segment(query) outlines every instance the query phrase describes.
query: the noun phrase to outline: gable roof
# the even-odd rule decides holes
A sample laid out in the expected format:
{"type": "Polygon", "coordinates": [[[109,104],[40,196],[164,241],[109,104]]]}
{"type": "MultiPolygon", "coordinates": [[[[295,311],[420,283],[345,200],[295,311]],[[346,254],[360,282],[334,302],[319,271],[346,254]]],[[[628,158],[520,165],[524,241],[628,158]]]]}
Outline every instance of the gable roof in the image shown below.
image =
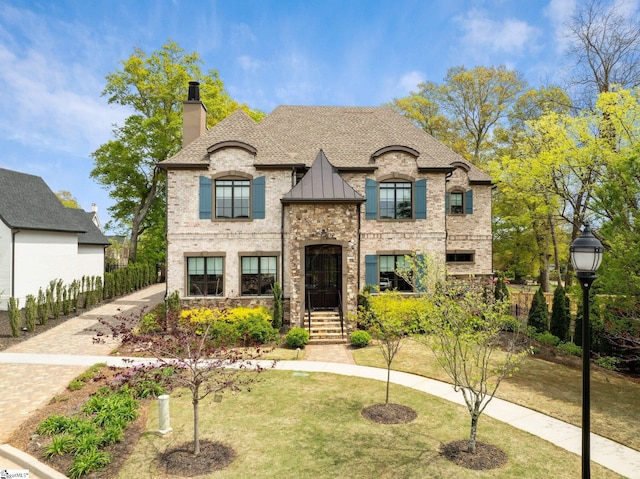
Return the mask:
{"type": "Polygon", "coordinates": [[[207,168],[209,161],[208,149],[219,142],[232,141],[250,145],[255,151],[255,166],[268,166],[311,165],[319,150],[323,150],[337,170],[353,168],[376,168],[376,160],[373,154],[393,145],[404,151],[417,153],[416,161],[419,169],[452,171],[456,162],[468,165],[470,181],[491,182],[490,177],[430,135],[419,128],[390,107],[279,106],[256,124],[243,110],[238,110],[215,126],[172,157],[159,164],[166,168],[207,168]]]}
{"type": "Polygon", "coordinates": [[[110,245],[109,240],[95,224],[93,220],[95,213],[93,212],[89,212],[79,209],[69,209],[69,212],[72,214],[79,225],[84,228],[84,232],[78,234],[78,244],[83,245],[102,245],[106,246],[110,245]]]}
{"type": "Polygon", "coordinates": [[[322,150],[320,150],[315,159],[311,167],[302,178],[281,200],[283,203],[298,202],[331,202],[335,201],[346,202],[364,202],[365,198],[354,190],[339,174],[335,168],[330,163],[322,150]]]}
{"type": "Polygon", "coordinates": [[[79,224],[70,209],[64,207],[42,178],[36,176],[0,168],[0,218],[9,228],[80,233],[85,231],[84,227],[79,224]]]}

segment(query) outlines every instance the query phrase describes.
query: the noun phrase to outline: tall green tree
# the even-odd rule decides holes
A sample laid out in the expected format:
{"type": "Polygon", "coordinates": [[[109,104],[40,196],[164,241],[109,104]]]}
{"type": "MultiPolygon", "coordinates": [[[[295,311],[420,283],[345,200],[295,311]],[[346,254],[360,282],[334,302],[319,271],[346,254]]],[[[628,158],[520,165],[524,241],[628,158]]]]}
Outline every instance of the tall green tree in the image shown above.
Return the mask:
{"type": "Polygon", "coordinates": [[[394,106],[404,115],[425,130],[477,165],[483,165],[493,147],[491,140],[492,132],[506,117],[508,111],[527,84],[516,70],[508,70],[504,66],[494,67],[479,67],[469,70],[461,66],[449,69],[442,84],[428,82],[418,85],[418,92],[411,92],[408,98],[394,99],[394,106]]]}
{"type": "Polygon", "coordinates": [[[536,332],[541,333],[549,331],[549,320],[548,307],[542,288],[538,288],[533,298],[528,317],[528,326],[534,328],[536,332]]]}
{"type": "MultiPolygon", "coordinates": [[[[113,132],[114,138],[93,151],[94,167],[90,175],[109,191],[109,196],[117,202],[109,208],[114,224],[110,224],[130,231],[131,243],[130,260],[136,262],[139,242],[145,232],[149,232],[149,240],[153,243],[162,243],[165,217],[164,174],[156,165],[178,152],[182,143],[182,104],[187,97],[188,81],[200,81],[203,102],[207,108],[207,124],[213,125],[238,108],[249,109],[230,98],[216,70],[210,70],[206,75],[201,72],[201,61],[197,53],[186,53],[172,40],[150,55],[137,47],[129,58],[122,62],[122,67],[106,77],[107,82],[102,94],[107,98],[109,103],[122,106],[132,111],[122,126],[116,126],[113,132]]],[[[259,112],[250,112],[255,119],[261,116],[259,112]]]]}

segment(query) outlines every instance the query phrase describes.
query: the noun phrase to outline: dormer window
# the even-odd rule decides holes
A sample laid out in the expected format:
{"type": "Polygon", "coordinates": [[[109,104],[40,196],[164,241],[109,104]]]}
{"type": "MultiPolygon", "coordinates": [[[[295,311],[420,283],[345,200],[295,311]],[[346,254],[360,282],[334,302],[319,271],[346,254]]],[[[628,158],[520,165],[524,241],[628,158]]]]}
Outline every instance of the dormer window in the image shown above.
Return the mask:
{"type": "Polygon", "coordinates": [[[473,214],[473,190],[461,190],[455,189],[446,193],[446,199],[445,201],[447,214],[454,215],[458,215],[473,214]]]}

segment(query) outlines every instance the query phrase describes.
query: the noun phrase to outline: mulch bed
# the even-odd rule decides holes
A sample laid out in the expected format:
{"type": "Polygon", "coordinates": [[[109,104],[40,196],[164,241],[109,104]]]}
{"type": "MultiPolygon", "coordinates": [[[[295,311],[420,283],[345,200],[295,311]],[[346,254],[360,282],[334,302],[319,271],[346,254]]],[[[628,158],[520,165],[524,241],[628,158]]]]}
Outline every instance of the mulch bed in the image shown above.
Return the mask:
{"type": "Polygon", "coordinates": [[[197,456],[193,454],[193,443],[187,443],[174,447],[163,453],[158,454],[156,461],[156,467],[170,476],[183,477],[192,477],[206,474],[214,471],[223,469],[232,463],[236,456],[236,453],[234,449],[222,443],[206,440],[200,440],[200,452],[197,456]]]}
{"type": "Polygon", "coordinates": [[[442,445],[440,449],[441,455],[457,465],[468,469],[477,470],[487,470],[501,467],[508,462],[508,455],[500,449],[492,445],[481,442],[476,442],[476,452],[471,454],[468,450],[469,440],[457,440],[442,445]]]}
{"type": "Polygon", "coordinates": [[[362,416],[371,421],[382,424],[402,424],[411,422],[417,418],[417,414],[415,410],[407,406],[391,403],[380,403],[364,408],[361,412],[362,416]]]}

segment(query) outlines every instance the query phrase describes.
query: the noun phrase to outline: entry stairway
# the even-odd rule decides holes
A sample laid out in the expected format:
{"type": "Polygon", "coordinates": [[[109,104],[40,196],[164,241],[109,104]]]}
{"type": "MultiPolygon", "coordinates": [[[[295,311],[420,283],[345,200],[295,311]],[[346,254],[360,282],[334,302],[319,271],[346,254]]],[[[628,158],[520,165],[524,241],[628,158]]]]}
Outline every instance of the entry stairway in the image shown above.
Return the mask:
{"type": "MultiPolygon", "coordinates": [[[[316,310],[311,312],[310,339],[309,344],[339,344],[347,342],[348,335],[345,328],[343,336],[342,332],[339,311],[327,310],[316,310]]],[[[305,329],[309,329],[309,316],[305,316],[305,329]]]]}

